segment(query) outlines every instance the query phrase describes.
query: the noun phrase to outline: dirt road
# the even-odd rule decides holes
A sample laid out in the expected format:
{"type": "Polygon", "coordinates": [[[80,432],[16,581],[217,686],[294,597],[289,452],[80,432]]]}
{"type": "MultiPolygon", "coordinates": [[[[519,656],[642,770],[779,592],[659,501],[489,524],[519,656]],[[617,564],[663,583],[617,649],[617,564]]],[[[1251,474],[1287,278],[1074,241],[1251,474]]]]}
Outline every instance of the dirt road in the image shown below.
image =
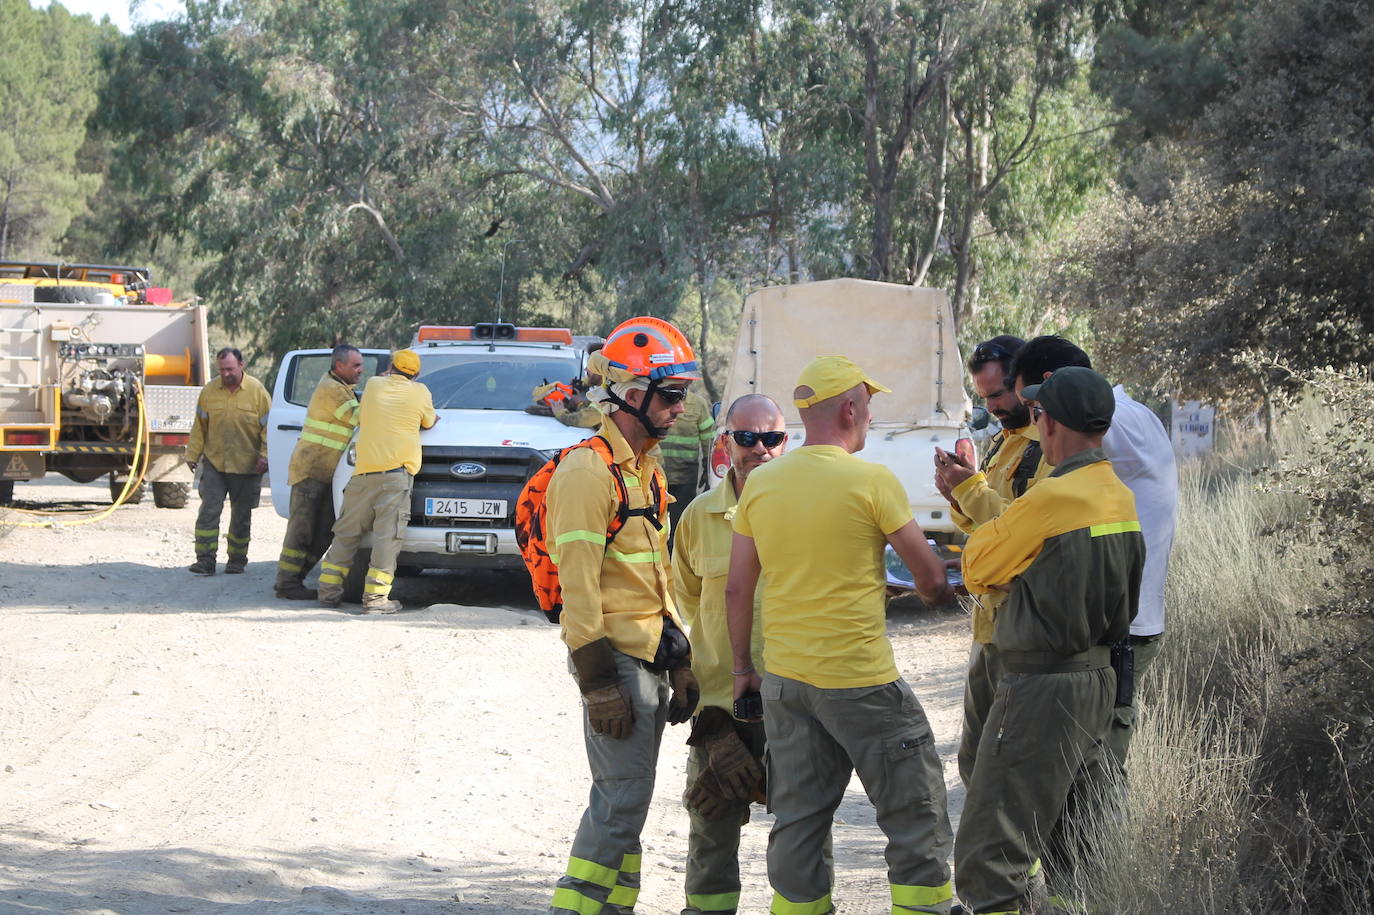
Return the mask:
{"type": "MultiPolygon", "coordinates": [[[[556,630],[534,611],[523,577],[508,573],[427,575],[398,582],[396,594],[412,610],[394,617],[356,617],[274,598],[270,587],[284,525],[263,493],[246,575],[201,578],[187,574],[196,501],[186,511],[129,506],[96,525],[0,531],[0,913],[318,915],[541,913],[562,870],[589,783],[581,741],[579,701],[556,630]]],[[[893,610],[889,626],[901,670],[925,705],[943,757],[955,813],[963,800],[954,766],[967,627],[965,618],[893,610]]],[[[678,913],[688,820],[681,807],[686,731],[679,726],[665,736],[655,800],[645,835],[641,915],[678,913]]],[[[889,912],[881,836],[857,780],[836,816],[837,907],[846,914],[889,912]]],[[[744,912],[764,913],[769,902],[763,852],[770,818],[758,807],[743,841],[744,912]]],[[[98,507],[107,487],[55,481],[19,486],[20,500],[98,507]]]]}

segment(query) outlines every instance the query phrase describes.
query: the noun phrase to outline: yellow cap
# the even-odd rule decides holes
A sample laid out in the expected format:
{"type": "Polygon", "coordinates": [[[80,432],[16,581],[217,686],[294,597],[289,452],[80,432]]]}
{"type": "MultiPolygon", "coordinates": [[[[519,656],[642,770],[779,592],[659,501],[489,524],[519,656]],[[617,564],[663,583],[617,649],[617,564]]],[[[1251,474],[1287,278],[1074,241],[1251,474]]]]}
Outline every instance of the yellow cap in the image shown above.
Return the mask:
{"type": "Polygon", "coordinates": [[[419,372],[421,365],[419,356],[413,351],[409,349],[403,349],[394,352],[391,357],[391,366],[403,374],[414,377],[419,372]]]}
{"type": "Polygon", "coordinates": [[[808,397],[794,399],[794,404],[799,408],[809,407],[849,390],[861,383],[867,386],[871,394],[890,391],[890,389],[869,378],[863,370],[845,356],[839,355],[819,356],[810,362],[803,371],[797,383],[797,388],[808,387],[814,392],[808,397]]]}

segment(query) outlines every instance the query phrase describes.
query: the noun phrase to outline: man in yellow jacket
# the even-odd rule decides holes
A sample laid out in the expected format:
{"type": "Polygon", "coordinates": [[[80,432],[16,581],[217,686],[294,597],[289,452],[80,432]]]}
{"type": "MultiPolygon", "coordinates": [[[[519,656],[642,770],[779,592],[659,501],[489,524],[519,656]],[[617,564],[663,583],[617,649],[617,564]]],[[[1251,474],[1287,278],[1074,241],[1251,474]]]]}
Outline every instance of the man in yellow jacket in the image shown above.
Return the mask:
{"type": "Polygon", "coordinates": [[[201,499],[194,536],[196,561],[188,569],[194,574],[213,575],[216,569],[220,522],[226,497],[230,500],[231,514],[227,542],[226,573],[242,573],[246,568],[251,532],[251,511],[259,504],[262,474],[267,470],[266,422],[271,403],[266,389],[256,378],[246,375],[241,351],[228,346],[217,353],[218,378],[206,385],[199,395],[194,423],[187,446],[186,461],[193,471],[200,467],[198,491],[201,499]]]}
{"type": "Polygon", "coordinates": [[[332,485],[338,461],[346,449],[358,424],[359,404],[355,389],[364,367],[362,353],[354,346],[342,344],[332,350],[330,370],[317,386],[310,400],[301,436],[293,452],[288,472],[288,484],[291,488],[289,519],[278,565],[275,593],[277,597],[292,600],[315,600],[317,591],[305,587],[303,581],[330,545],[335,516],[332,485]]]}
{"type": "MultiPolygon", "coordinates": [[[[1002,335],[976,345],[967,364],[974,390],[1001,424],[977,470],[964,464],[957,456],[938,449],[935,456],[937,488],[950,502],[955,523],[968,535],[997,517],[1017,498],[1054,469],[1044,457],[1028,407],[1017,397],[1010,377],[1013,359],[1025,341],[1011,335],[1002,335]]],[[[996,610],[1006,595],[1001,591],[976,595],[972,621],[972,641],[964,693],[964,714],[958,760],[960,776],[966,787],[972,772],[983,727],[1001,674],[995,647],[990,645],[996,610]]]]}
{"type": "MultiPolygon", "coordinates": [[[[683,512],[677,531],[673,557],[674,584],[679,611],[690,627],[694,671],[701,685],[701,701],[691,736],[684,801],[689,810],[690,824],[685,880],[686,904],[683,915],[720,915],[737,911],[741,889],[738,852],[742,825],[748,821],[751,800],[760,796],[763,783],[764,728],[761,722],[736,720],[733,715],[733,682],[725,603],[725,591],[733,533],[732,522],[739,497],[751,472],[782,454],[788,440],[783,416],[776,403],[764,395],[752,394],[737,398],[724,415],[722,434],[731,466],[721,484],[697,497],[683,512]]],[[[761,627],[758,618],[760,599],[756,591],[754,631],[751,653],[755,670],[763,670],[761,627]]]]}
{"type": "Polygon", "coordinates": [[[681,414],[688,384],[699,376],[694,353],[678,329],[662,319],[643,317],[629,319],[612,331],[602,351],[593,354],[588,367],[602,376],[604,384],[587,392],[604,415],[597,434],[610,446],[610,462],[590,446],[573,450],[563,458],[548,482],[546,531],[550,557],[557,565],[563,601],[560,621],[573,673],[584,702],[583,737],[593,781],[587,806],[574,837],[566,873],[559,879],[549,909],[555,915],[633,912],[640,886],[640,837],[652,798],[657,757],[665,724],[686,722],[697,703],[697,685],[690,666],[690,648],[675,610],[667,551],[662,472],[648,452],[681,414]],[[606,537],[615,518],[624,519],[612,542],[606,537]]]}
{"type": "Polygon", "coordinates": [[[395,613],[403,606],[389,597],[397,561],[409,518],[413,478],[421,467],[422,453],[418,432],[433,426],[438,419],[428,387],[414,380],[422,365],[418,354],[405,348],[392,354],[390,370],[368,381],[360,406],[355,472],[345,488],[343,510],[333,529],[333,541],[321,562],[318,597],[321,606],[340,607],[343,595],[343,584],[363,536],[372,532],[372,550],[363,590],[362,613],[395,613]]]}
{"type": "Polygon", "coordinates": [[[1110,726],[1118,684],[1111,665],[1112,646],[1125,637],[1138,608],[1145,547],[1132,493],[1116,476],[1100,445],[1116,410],[1111,384],[1090,369],[1070,366],[1023,390],[1054,472],[969,538],[962,567],[970,593],[1007,592],[995,620],[992,641],[1004,670],[982,734],[955,843],[955,868],[960,898],[975,915],[1019,915],[1028,903],[1032,875],[1041,859],[1055,910],[1082,910],[1070,897],[1075,862],[1072,831],[1081,835],[1084,822],[1064,824],[1063,812],[1074,797],[1076,811],[1085,819],[1094,805],[1089,777],[1110,726]]]}

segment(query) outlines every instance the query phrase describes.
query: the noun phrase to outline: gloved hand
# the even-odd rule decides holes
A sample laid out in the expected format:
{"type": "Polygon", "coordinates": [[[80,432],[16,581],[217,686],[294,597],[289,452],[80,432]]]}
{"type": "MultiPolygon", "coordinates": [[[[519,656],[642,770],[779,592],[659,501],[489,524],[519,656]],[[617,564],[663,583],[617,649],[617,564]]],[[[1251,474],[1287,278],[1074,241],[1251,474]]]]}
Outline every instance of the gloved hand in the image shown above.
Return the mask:
{"type": "Polygon", "coordinates": [[[731,800],[748,801],[763,778],[762,767],[733,728],[724,734],[705,743],[709,758],[709,769],[714,772],[724,795],[731,800]]]}
{"type": "Polygon", "coordinates": [[[764,773],[761,765],[738,734],[735,721],[726,710],[717,706],[705,706],[695,721],[687,742],[688,746],[705,748],[708,755],[708,769],[713,771],[722,794],[729,800],[747,801],[761,789],[764,779],[764,773]]]}
{"type": "Polygon", "coordinates": [[[672,689],[668,713],[668,720],[672,725],[680,724],[689,720],[696,708],[700,697],[699,684],[687,663],[669,672],[670,685],[672,689]]]}
{"type": "Polygon", "coordinates": [[[629,736],[633,728],[634,717],[628,694],[623,685],[618,683],[583,694],[587,708],[589,723],[593,731],[617,739],[623,739],[629,736]]]}
{"type": "Polygon", "coordinates": [[[711,769],[707,768],[702,771],[695,782],[689,789],[686,796],[686,805],[708,820],[718,820],[728,812],[731,802],[724,794],[718,781],[711,769]]]}
{"type": "Polygon", "coordinates": [[[633,707],[628,692],[620,681],[616,668],[613,650],[608,639],[602,638],[570,652],[579,687],[587,706],[589,722],[594,732],[618,739],[628,737],[632,730],[634,719],[633,707]]]}

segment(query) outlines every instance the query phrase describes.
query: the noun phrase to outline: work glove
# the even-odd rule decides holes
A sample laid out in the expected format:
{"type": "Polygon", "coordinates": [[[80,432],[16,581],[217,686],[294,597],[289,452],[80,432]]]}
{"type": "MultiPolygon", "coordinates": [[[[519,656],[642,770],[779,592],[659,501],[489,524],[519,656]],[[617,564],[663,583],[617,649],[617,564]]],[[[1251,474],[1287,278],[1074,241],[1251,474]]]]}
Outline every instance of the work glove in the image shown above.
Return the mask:
{"type": "Polygon", "coordinates": [[[689,746],[705,748],[709,757],[708,766],[714,773],[723,795],[730,800],[749,801],[761,786],[764,778],[763,768],[736,731],[732,718],[724,709],[708,705],[698,717],[687,742],[689,746]]]}
{"type": "Polygon", "coordinates": [[[688,663],[669,672],[669,679],[672,692],[669,704],[668,721],[675,725],[688,721],[697,707],[700,695],[699,685],[688,663]]]}
{"type": "Polygon", "coordinates": [[[628,737],[633,729],[634,715],[628,691],[620,681],[616,668],[613,650],[608,639],[602,638],[572,651],[571,657],[579,687],[586,704],[590,726],[595,733],[621,739],[628,737]]]}
{"type": "Polygon", "coordinates": [[[686,797],[686,805],[708,820],[718,820],[726,814],[732,805],[730,799],[726,797],[715,775],[710,768],[703,770],[688,791],[686,797]]]}

